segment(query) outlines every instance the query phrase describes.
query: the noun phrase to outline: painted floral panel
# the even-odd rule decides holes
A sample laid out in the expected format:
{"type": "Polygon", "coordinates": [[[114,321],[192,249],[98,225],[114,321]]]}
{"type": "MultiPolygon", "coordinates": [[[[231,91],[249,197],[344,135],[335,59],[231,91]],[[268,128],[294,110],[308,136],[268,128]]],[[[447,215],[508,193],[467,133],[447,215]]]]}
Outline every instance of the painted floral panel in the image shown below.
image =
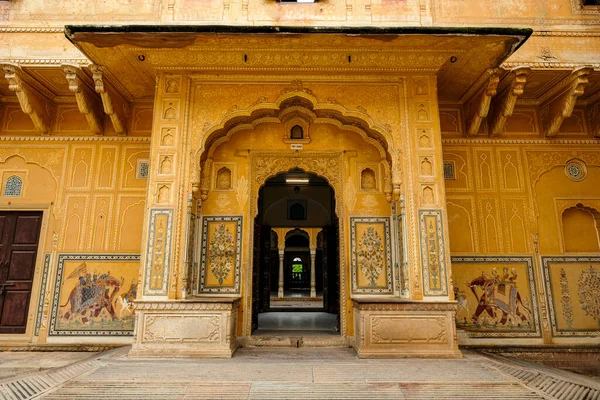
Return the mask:
{"type": "Polygon", "coordinates": [[[204,216],[202,224],[202,248],[199,293],[239,293],[241,254],[242,216],[204,216]]]}
{"type": "Polygon", "coordinates": [[[600,336],[600,257],[543,257],[544,278],[550,303],[550,315],[552,328],[554,336],[600,336]]]}
{"type": "Polygon", "coordinates": [[[351,217],[352,262],[352,270],[354,291],[357,293],[388,293],[392,291],[391,286],[392,273],[391,268],[391,254],[389,233],[390,227],[389,222],[389,218],[351,217]]]}

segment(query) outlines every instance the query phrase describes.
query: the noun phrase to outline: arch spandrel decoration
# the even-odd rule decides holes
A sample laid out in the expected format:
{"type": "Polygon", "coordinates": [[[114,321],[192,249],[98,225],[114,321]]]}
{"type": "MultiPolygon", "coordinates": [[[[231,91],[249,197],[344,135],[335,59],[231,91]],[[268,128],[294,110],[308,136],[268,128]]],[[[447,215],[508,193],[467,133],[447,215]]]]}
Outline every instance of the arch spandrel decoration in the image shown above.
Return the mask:
{"type": "Polygon", "coordinates": [[[206,129],[202,134],[198,133],[193,134],[192,140],[193,148],[197,149],[193,158],[195,165],[192,169],[192,180],[194,187],[199,188],[202,184],[202,196],[206,196],[211,184],[205,181],[205,174],[199,172],[207,169],[206,163],[210,162],[214,150],[220,144],[229,140],[232,134],[241,130],[254,129],[258,124],[271,122],[283,123],[287,120],[286,115],[293,110],[294,114],[300,115],[310,123],[330,123],[341,129],[355,132],[362,136],[364,140],[373,145],[379,150],[384,160],[385,178],[385,190],[388,200],[397,199],[400,193],[401,171],[401,164],[393,160],[401,160],[402,147],[400,135],[392,135],[392,127],[376,124],[363,108],[356,110],[349,110],[335,101],[330,99],[320,104],[310,89],[302,88],[302,83],[295,83],[288,89],[284,90],[278,99],[273,102],[268,102],[265,97],[260,97],[253,105],[244,110],[234,107],[216,124],[206,129]]]}

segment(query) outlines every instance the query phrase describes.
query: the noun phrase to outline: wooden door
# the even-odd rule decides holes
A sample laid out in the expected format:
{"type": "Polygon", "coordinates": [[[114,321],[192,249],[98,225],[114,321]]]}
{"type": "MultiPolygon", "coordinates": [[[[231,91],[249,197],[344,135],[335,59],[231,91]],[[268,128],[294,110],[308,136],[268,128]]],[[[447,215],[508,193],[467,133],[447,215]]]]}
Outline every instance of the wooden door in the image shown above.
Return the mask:
{"type": "Polygon", "coordinates": [[[337,218],[332,226],[323,227],[323,246],[322,250],[323,280],[323,295],[324,307],[327,312],[334,313],[339,313],[339,231],[337,228],[337,218]]]}
{"type": "Polygon", "coordinates": [[[328,311],[331,313],[339,313],[340,309],[339,284],[339,239],[339,226],[337,217],[335,217],[333,225],[328,231],[327,243],[329,243],[327,251],[329,252],[328,259],[328,289],[330,301],[328,305],[328,311]]]}
{"type": "Polygon", "coordinates": [[[0,333],[11,334],[18,334],[26,332],[27,319],[31,295],[42,216],[42,212],[36,211],[25,211],[23,212],[0,212],[0,333]]]}
{"type": "Polygon", "coordinates": [[[252,324],[251,331],[253,332],[258,326],[258,317],[260,301],[260,263],[261,259],[260,254],[261,225],[254,221],[253,238],[253,247],[252,252],[253,256],[252,275],[252,324]]]}
{"type": "Polygon", "coordinates": [[[268,226],[261,226],[261,269],[260,273],[261,277],[260,288],[260,312],[267,312],[270,308],[270,276],[271,268],[270,264],[271,260],[271,228],[268,226]]]}

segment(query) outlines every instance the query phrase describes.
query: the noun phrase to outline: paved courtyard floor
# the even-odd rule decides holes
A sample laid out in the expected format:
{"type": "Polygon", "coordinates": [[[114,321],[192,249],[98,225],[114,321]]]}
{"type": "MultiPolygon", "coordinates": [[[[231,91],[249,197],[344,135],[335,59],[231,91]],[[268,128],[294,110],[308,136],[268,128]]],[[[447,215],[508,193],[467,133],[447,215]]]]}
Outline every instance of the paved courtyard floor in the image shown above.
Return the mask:
{"type": "Polygon", "coordinates": [[[600,399],[600,380],[532,364],[473,352],[464,352],[464,358],[456,360],[414,359],[384,360],[359,360],[352,349],[342,348],[329,349],[323,348],[246,348],[238,350],[232,359],[132,359],[127,356],[128,346],[102,353],[31,352],[0,353],[0,398],[11,399],[45,398],[50,399],[333,399],[600,399]]]}

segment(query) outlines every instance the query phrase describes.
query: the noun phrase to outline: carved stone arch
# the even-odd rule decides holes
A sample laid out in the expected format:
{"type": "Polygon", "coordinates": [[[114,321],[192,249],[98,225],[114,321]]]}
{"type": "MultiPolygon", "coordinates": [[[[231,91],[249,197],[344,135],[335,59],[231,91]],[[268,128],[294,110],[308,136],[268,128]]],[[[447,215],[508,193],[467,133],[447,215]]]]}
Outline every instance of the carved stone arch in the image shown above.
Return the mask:
{"type": "Polygon", "coordinates": [[[355,128],[356,132],[378,143],[382,149],[389,164],[387,170],[389,176],[390,167],[397,158],[391,156],[395,153],[396,145],[390,129],[377,124],[373,120],[364,109],[354,110],[349,110],[333,101],[320,104],[309,89],[293,89],[283,92],[275,102],[269,102],[263,97],[245,110],[241,110],[235,107],[223,116],[219,122],[205,130],[202,135],[198,135],[198,142],[193,144],[196,150],[193,158],[192,177],[193,186],[200,187],[200,171],[206,159],[210,158],[211,154],[210,150],[223,142],[222,138],[230,137],[235,132],[246,129],[252,129],[259,124],[269,122],[281,123],[280,114],[288,108],[297,111],[304,108],[303,115],[310,115],[314,122],[322,122],[326,120],[337,121],[340,126],[355,128]]]}
{"type": "Polygon", "coordinates": [[[298,235],[303,237],[307,239],[310,244],[310,234],[306,231],[304,229],[296,228],[292,228],[294,229],[289,229],[285,234],[285,241],[287,241],[290,237],[298,235]]]}
{"type": "MultiPolygon", "coordinates": [[[[341,217],[343,213],[344,188],[343,177],[343,152],[325,151],[303,152],[299,154],[291,151],[253,151],[249,153],[250,169],[250,198],[254,200],[250,202],[250,219],[254,219],[258,213],[258,192],[267,180],[281,173],[287,172],[293,169],[300,169],[308,173],[312,173],[326,180],[334,190],[335,206],[335,214],[341,217]]],[[[244,308],[243,335],[251,335],[251,315],[252,275],[251,270],[247,269],[244,274],[245,288],[247,296],[244,308]]],[[[346,259],[345,240],[339,240],[339,258],[340,272],[339,277],[340,299],[347,299],[347,274],[345,269],[346,259]]],[[[347,327],[346,322],[347,305],[345,301],[340,301],[340,335],[345,336],[347,327]]],[[[338,233],[340,238],[344,237],[344,218],[338,218],[338,233]]],[[[250,252],[253,247],[253,237],[250,235],[245,259],[250,259],[250,252]]]]}

